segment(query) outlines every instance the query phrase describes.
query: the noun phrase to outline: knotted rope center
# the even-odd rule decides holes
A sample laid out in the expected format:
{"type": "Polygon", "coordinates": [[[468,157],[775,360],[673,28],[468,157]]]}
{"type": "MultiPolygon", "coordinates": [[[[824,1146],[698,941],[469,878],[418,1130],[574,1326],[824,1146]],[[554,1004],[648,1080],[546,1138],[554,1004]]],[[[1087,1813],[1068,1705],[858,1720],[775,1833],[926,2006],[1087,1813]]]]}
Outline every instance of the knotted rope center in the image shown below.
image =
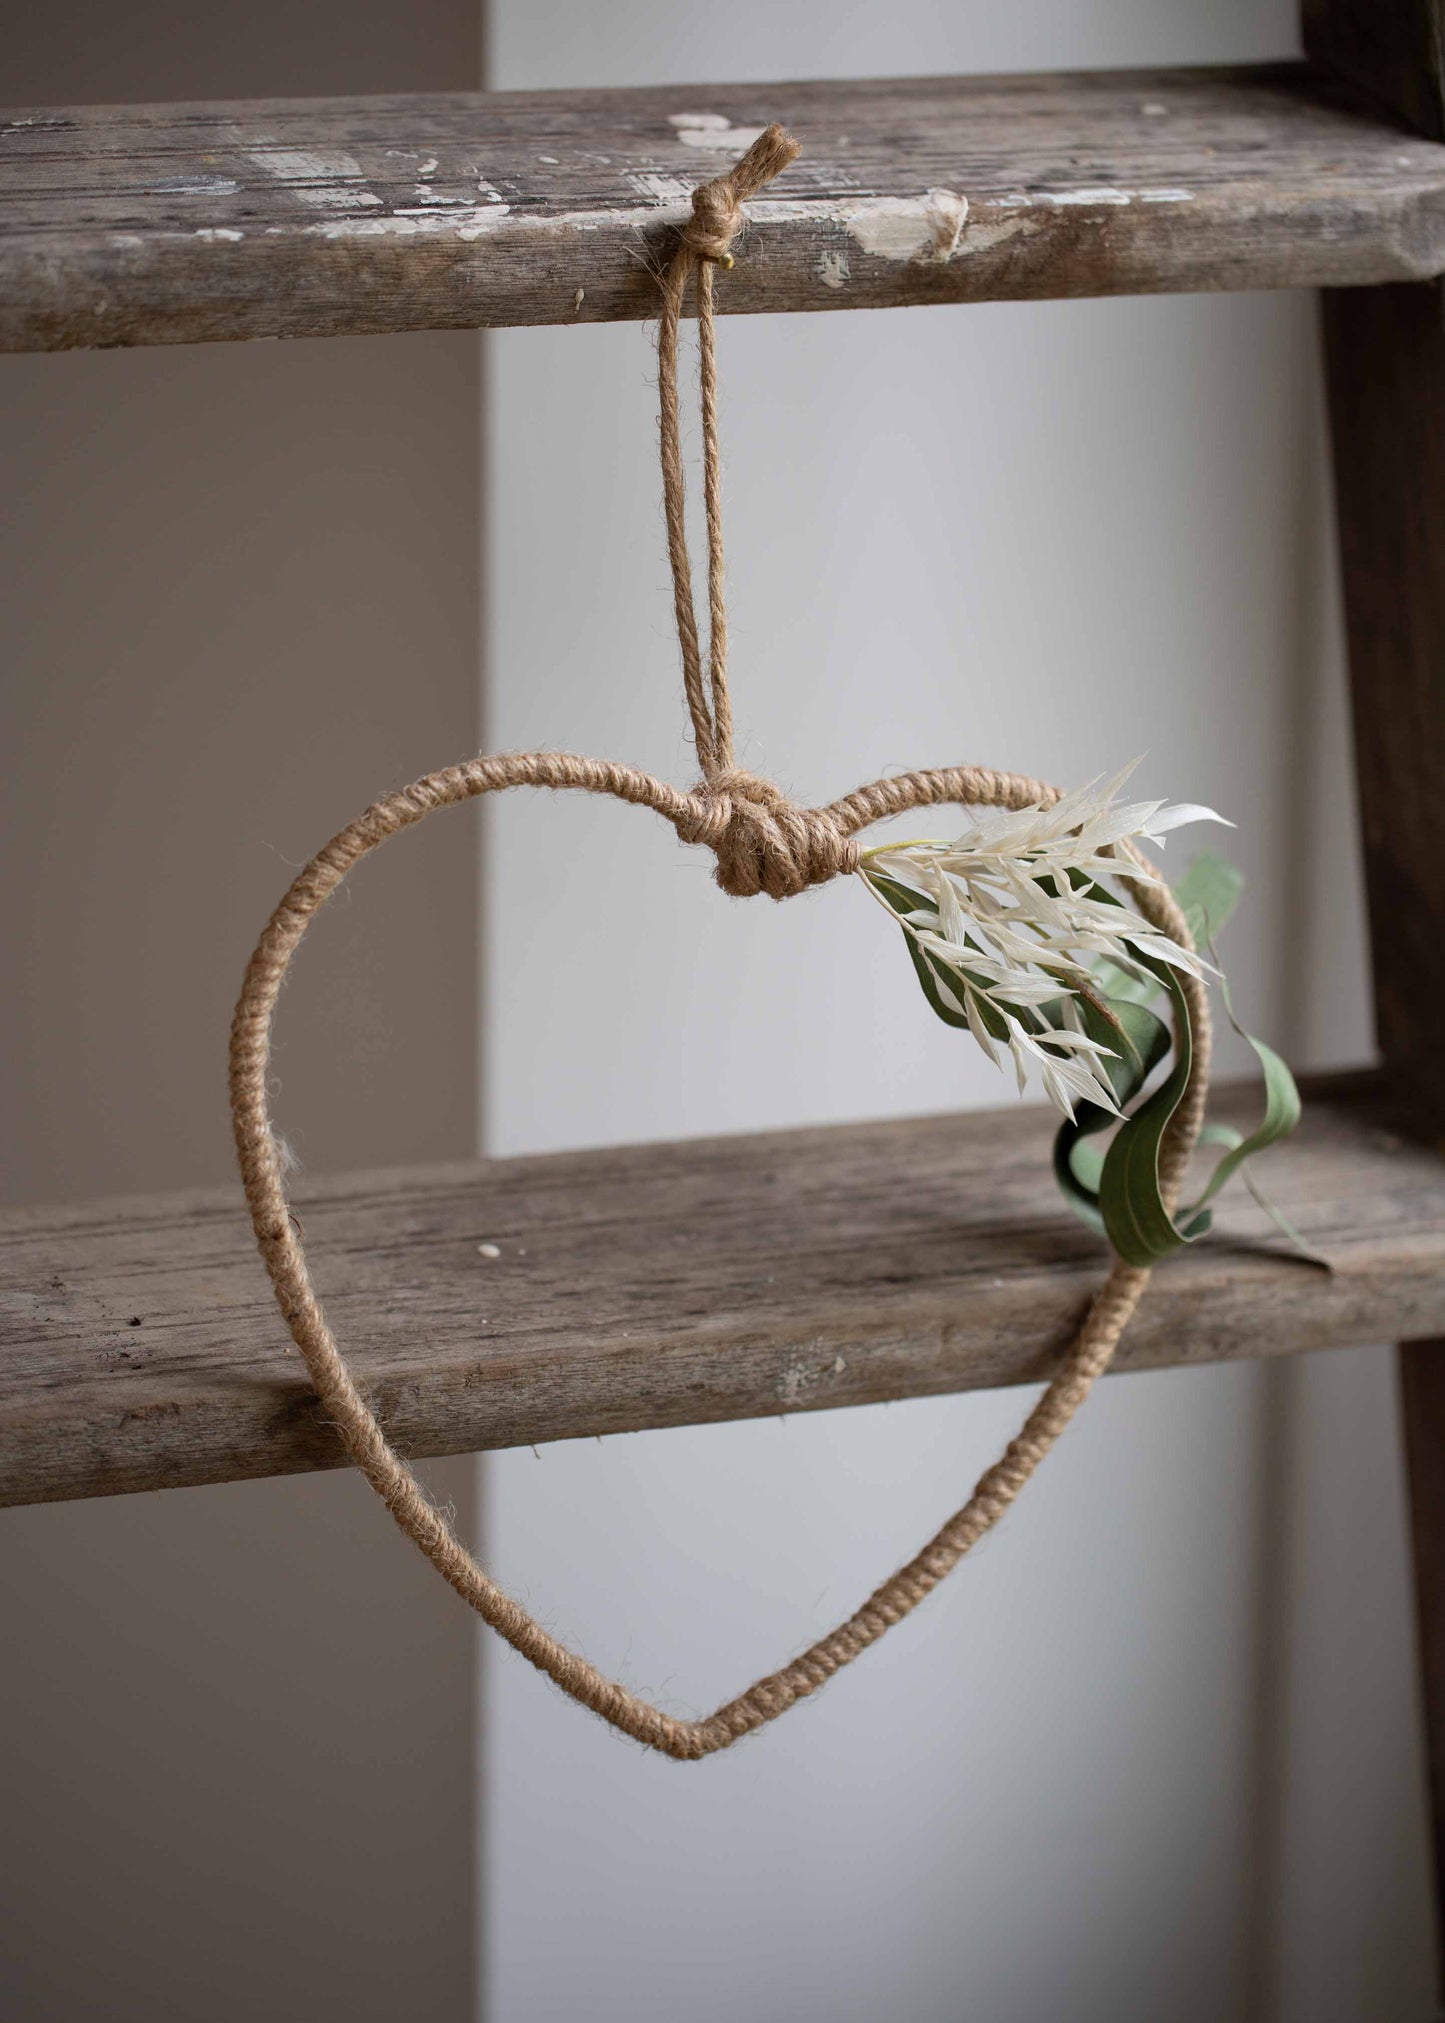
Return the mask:
{"type": "Polygon", "coordinates": [[[860,858],[857,840],[843,831],[830,810],[798,806],[773,782],[736,767],[716,774],[694,791],[688,813],[676,824],[682,840],[710,845],[716,855],[716,882],[728,895],[745,899],[761,892],[778,901],[856,869],[860,858]]]}

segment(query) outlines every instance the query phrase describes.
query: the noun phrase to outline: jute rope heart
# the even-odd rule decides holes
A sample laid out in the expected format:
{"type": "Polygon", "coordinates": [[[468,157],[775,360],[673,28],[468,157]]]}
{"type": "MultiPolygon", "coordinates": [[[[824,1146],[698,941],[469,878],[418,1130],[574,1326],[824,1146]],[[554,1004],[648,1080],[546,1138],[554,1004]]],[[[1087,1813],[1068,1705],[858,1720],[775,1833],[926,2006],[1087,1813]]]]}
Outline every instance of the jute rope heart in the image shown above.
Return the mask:
{"type": "MultiPolygon", "coordinates": [[[[230,1052],[231,1104],[237,1151],[256,1238],[285,1321],[347,1451],[407,1535],[482,1618],[572,1697],[633,1738],[678,1760],[706,1757],[770,1721],[823,1684],[917,1606],[1007,1510],[1109,1364],[1148,1280],[1148,1270],[1116,1261],[1056,1374],[1007,1449],[933,1538],[842,1623],[796,1658],[701,1720],[677,1719],[627,1690],[559,1642],[496,1584],[463,1545],[389,1441],[347,1367],[312,1284],[298,1227],[290,1214],[266,1090],[272,1025],[279,988],[311,918],[362,856],[439,808],[513,787],[580,790],[651,808],[684,840],[715,852],[717,881],[730,895],[786,898],[859,867],[858,832],[908,808],[951,803],[1020,809],[1060,799],[1058,790],[1028,779],[965,765],[882,778],[825,807],[801,808],[773,784],[736,768],[727,680],[714,334],[713,267],[728,264],[744,201],[796,157],[797,145],[773,126],[729,173],[699,188],[664,283],[660,329],[661,445],[667,529],[685,686],[703,779],[690,793],[623,764],[553,752],[485,757],[429,775],[379,801],[330,841],[302,871],[274,912],[250,961],[233,1023],[230,1052]],[[677,381],[678,328],[687,288],[695,279],[699,336],[710,624],[706,670],[694,610],[685,529],[677,381]]],[[[1183,976],[1195,1043],[1189,1084],[1165,1136],[1160,1161],[1162,1190],[1171,1207],[1202,1121],[1209,1055],[1208,1009],[1202,984],[1183,976]]],[[[1192,945],[1183,913],[1165,886],[1123,877],[1141,915],[1182,947],[1192,945]]]]}

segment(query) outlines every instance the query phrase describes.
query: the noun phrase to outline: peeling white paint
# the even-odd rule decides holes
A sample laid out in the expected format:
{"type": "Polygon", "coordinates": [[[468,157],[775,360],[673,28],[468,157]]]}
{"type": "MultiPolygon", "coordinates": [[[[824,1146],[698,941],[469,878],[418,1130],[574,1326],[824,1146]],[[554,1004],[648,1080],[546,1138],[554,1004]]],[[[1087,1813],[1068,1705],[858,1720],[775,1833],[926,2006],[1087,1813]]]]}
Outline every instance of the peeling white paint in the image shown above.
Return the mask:
{"type": "Polygon", "coordinates": [[[405,237],[444,233],[464,241],[475,240],[494,230],[508,214],[509,206],[499,202],[462,211],[431,208],[399,211],[386,216],[345,216],[319,222],[305,227],[307,235],[339,240],[355,237],[405,237]]]}
{"type": "Polygon", "coordinates": [[[541,163],[548,165],[559,165],[559,158],[553,157],[549,155],[538,155],[537,160],[541,163]]]}
{"type": "Polygon", "coordinates": [[[834,1356],[830,1363],[820,1358],[816,1352],[823,1345],[817,1344],[811,1352],[806,1348],[795,1353],[779,1374],[776,1388],[779,1401],[785,1408],[796,1405],[806,1393],[832,1377],[841,1376],[847,1370],[847,1361],[841,1353],[834,1356]]]}
{"type": "Polygon", "coordinates": [[[1141,115],[1148,117],[1160,117],[1167,116],[1168,108],[1165,104],[1158,102],[1145,102],[1140,106],[1141,115]]]}
{"type": "Polygon", "coordinates": [[[429,156],[419,163],[417,172],[420,177],[425,178],[435,173],[439,165],[438,158],[429,156]]]}
{"type": "Polygon", "coordinates": [[[300,199],[319,208],[350,209],[359,206],[381,207],[382,199],[365,185],[358,162],[350,154],[281,148],[248,150],[251,160],[278,180],[293,188],[300,199]]]}
{"type": "Polygon", "coordinates": [[[968,213],[968,199],[947,189],[932,189],[917,198],[881,198],[837,206],[842,221],[851,236],[868,254],[896,261],[944,264],[956,254],[968,213]]]}
{"type": "Polygon", "coordinates": [[[844,223],[851,207],[836,197],[815,199],[784,199],[763,197],[749,200],[746,207],[746,217],[753,222],[821,222],[844,223]]]}
{"type": "Polygon", "coordinates": [[[278,179],[288,182],[337,178],[359,179],[361,174],[359,163],[349,154],[337,151],[315,151],[275,147],[250,151],[251,159],[278,179]]]}
{"type": "Polygon", "coordinates": [[[692,186],[676,177],[656,172],[639,171],[627,173],[626,180],[639,194],[651,197],[660,202],[675,202],[691,203],[692,186]]]}
{"type": "Polygon", "coordinates": [[[304,201],[323,208],[341,208],[354,204],[381,208],[383,201],[381,197],[365,187],[345,188],[315,188],[300,186],[297,191],[304,201]]]}
{"type": "Polygon", "coordinates": [[[824,285],[832,289],[842,289],[849,279],[850,265],[847,253],[840,250],[825,252],[820,259],[817,271],[824,285]]]}
{"type": "Polygon", "coordinates": [[[813,1374],[805,1362],[796,1362],[788,1364],[781,1374],[778,1385],[778,1397],[785,1406],[795,1404],[812,1380],[813,1374]]]}
{"type": "Polygon", "coordinates": [[[238,242],[244,239],[244,233],[238,229],[219,227],[197,229],[194,236],[205,242],[238,242]]]}
{"type": "Polygon", "coordinates": [[[149,192],[155,194],[198,194],[223,195],[236,193],[241,188],[237,181],[228,177],[190,174],[161,178],[148,186],[149,192]]]}
{"type": "Polygon", "coordinates": [[[1169,186],[1146,190],[1107,186],[1058,191],[1011,192],[995,200],[997,207],[1012,209],[1088,207],[1126,207],[1133,203],[1177,203],[1193,201],[1193,192],[1187,189],[1169,186]]]}
{"type": "Polygon", "coordinates": [[[691,215],[690,207],[678,204],[661,204],[654,206],[560,214],[548,222],[549,229],[553,226],[581,232],[591,232],[601,230],[644,233],[662,226],[681,225],[691,215]]]}
{"type": "MultiPolygon", "coordinates": [[[[939,264],[1047,230],[1046,220],[1036,213],[1076,206],[1190,202],[1194,194],[1186,189],[1129,190],[1113,188],[1057,192],[1011,192],[989,201],[983,215],[971,218],[967,199],[960,193],[937,188],[911,198],[757,198],[748,204],[748,218],[756,224],[807,224],[841,226],[864,253],[893,261],[939,264]]],[[[351,213],[307,226],[307,232],[329,238],[444,235],[470,241],[486,236],[510,218],[509,230],[551,238],[565,232],[645,235],[687,220],[692,186],[678,179],[652,171],[631,171],[628,180],[648,201],[643,204],[549,215],[515,214],[499,192],[479,180],[481,203],[423,190],[424,202],[377,217],[357,214],[356,205],[376,199],[355,189],[335,189],[335,198],[351,203],[351,213]]],[[[840,289],[851,282],[849,249],[834,245],[817,252],[815,272],[826,287],[840,289]]]]}
{"type": "Polygon", "coordinates": [[[1032,236],[1043,228],[1038,222],[1021,216],[1014,216],[990,222],[977,220],[969,224],[960,243],[959,252],[963,254],[985,251],[1016,236],[1032,236]]]}
{"type": "Polygon", "coordinates": [[[141,236],[133,234],[118,233],[110,235],[109,243],[113,249],[132,249],[144,247],[145,241],[141,236]]]}
{"type": "Polygon", "coordinates": [[[1126,190],[1107,186],[1094,188],[1083,188],[1062,192],[1043,194],[1036,197],[1035,201],[1058,207],[1079,206],[1127,206],[1132,200],[1131,193],[1126,190]]]}
{"type": "Polygon", "coordinates": [[[675,130],[680,144],[691,149],[726,150],[741,153],[762,135],[764,127],[733,126],[725,116],[709,112],[696,113],[680,113],[668,116],[668,122],[675,130]]]}

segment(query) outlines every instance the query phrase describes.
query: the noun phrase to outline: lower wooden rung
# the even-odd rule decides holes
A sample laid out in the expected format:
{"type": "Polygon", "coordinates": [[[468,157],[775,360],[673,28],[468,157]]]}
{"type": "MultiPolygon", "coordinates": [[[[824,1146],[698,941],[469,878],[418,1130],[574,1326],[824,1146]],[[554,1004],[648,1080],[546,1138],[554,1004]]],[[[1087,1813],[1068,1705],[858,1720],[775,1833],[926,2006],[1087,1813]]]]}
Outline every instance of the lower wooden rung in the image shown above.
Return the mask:
{"type": "MultiPolygon", "coordinates": [[[[299,1185],[295,1194],[315,1278],[342,1346],[402,1451],[421,1457],[641,1428],[760,1416],[1041,1380],[1065,1345],[1107,1263],[1103,1245],[1063,1210],[1049,1171],[1052,1113],[1011,1110],[357,1175],[299,1185]]],[[[0,1503],[25,1503],[327,1468],[343,1463],[271,1298],[236,1188],[6,1214],[0,1221],[0,1503]]],[[[1299,1135],[1258,1162],[1259,1180],[1334,1271],[1300,1262],[1238,1184],[1223,1199],[1217,1235],[1160,1268],[1118,1357],[1123,1370],[1445,1334],[1445,1161],[1407,1142],[1376,1078],[1354,1075],[1313,1084],[1299,1135]]],[[[1259,1098],[1247,1089],[1222,1094],[1218,1114],[1247,1123],[1259,1098]]]]}

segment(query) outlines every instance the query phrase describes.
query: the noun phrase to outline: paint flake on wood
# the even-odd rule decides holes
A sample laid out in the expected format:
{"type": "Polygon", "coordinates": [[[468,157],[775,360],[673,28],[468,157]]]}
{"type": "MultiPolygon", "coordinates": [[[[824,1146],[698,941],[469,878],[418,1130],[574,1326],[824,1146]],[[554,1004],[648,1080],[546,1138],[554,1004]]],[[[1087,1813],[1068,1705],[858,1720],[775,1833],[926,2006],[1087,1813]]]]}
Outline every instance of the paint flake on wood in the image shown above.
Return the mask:
{"type": "MultiPolygon", "coordinates": [[[[1067,1345],[1108,1263],[1102,1244],[1062,1210],[1049,1168],[1052,1113],[1016,1110],[364,1175],[303,1185],[296,1195],[317,1284],[343,1347],[393,1437],[409,1455],[457,1452],[640,1428],[751,1417],[1043,1380],[1067,1345]]],[[[343,1461],[276,1310],[238,1195],[231,1189],[0,1216],[0,1502],[40,1501],[338,1466],[343,1461]]],[[[1367,1077],[1313,1090],[1300,1135],[1268,1154],[1261,1182],[1335,1268],[1332,1274],[1291,1257],[1241,1188],[1224,1198],[1219,1236],[1162,1265],[1120,1351],[1123,1370],[1445,1333],[1445,1162],[1402,1139],[1398,1119],[1367,1077]]],[[[1246,1120],[1258,1096],[1222,1099],[1221,1115],[1246,1120]]]]}
{"type": "Polygon", "coordinates": [[[1445,147],[1409,135],[1297,64],[1254,68],[125,107],[0,113],[0,349],[34,349],[646,318],[656,310],[656,275],[696,183],[726,166],[770,118],[792,127],[805,154],[750,210],[751,221],[719,300],[728,313],[1416,279],[1445,271],[1445,147]]]}

